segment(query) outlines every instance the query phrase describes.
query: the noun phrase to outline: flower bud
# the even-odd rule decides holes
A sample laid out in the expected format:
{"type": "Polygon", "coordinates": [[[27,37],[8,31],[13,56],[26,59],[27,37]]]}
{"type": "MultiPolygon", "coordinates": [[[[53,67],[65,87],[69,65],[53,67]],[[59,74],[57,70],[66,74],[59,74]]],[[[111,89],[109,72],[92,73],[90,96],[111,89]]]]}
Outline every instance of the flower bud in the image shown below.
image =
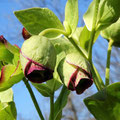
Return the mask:
{"type": "Polygon", "coordinates": [[[69,90],[76,91],[77,94],[81,94],[82,93],[93,84],[93,81],[90,69],[90,65],[86,59],[82,57],[79,53],[70,53],[72,54],[68,54],[60,63],[58,67],[58,69],[57,69],[61,79],[66,86],[67,86],[69,90]]]}
{"type": "Polygon", "coordinates": [[[7,42],[7,40],[2,36],[4,35],[0,35],[0,43],[6,44],[7,42]]]}
{"type": "Polygon", "coordinates": [[[31,37],[31,36],[28,31],[24,28],[22,30],[22,35],[25,40],[31,37]]]}
{"type": "Polygon", "coordinates": [[[29,80],[36,83],[41,83],[45,81],[49,80],[53,78],[53,73],[56,62],[56,56],[55,49],[51,42],[45,37],[41,36],[36,36],[38,35],[30,37],[27,41],[24,41],[23,45],[22,45],[20,58],[22,67],[24,72],[25,77],[29,80]]]}

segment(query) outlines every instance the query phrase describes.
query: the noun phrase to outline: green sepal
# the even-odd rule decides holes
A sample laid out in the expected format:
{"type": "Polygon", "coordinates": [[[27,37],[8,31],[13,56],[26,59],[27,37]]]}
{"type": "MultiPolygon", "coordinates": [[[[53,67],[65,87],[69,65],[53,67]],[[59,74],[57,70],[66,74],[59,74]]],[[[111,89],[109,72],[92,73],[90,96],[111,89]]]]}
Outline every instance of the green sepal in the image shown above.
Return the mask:
{"type": "Polygon", "coordinates": [[[25,68],[27,63],[28,63],[29,60],[26,58],[28,58],[48,68],[52,70],[54,70],[54,69],[56,62],[56,54],[54,46],[52,44],[48,38],[42,36],[36,35],[35,35],[31,37],[25,41],[24,42],[21,49],[21,53],[20,57],[21,63],[23,70],[23,72],[25,68]]]}
{"type": "Polygon", "coordinates": [[[108,86],[102,90],[93,95],[89,97],[84,99],[84,102],[88,109],[94,116],[97,120],[120,120],[120,82],[116,82],[118,83],[114,83],[108,86]]]}

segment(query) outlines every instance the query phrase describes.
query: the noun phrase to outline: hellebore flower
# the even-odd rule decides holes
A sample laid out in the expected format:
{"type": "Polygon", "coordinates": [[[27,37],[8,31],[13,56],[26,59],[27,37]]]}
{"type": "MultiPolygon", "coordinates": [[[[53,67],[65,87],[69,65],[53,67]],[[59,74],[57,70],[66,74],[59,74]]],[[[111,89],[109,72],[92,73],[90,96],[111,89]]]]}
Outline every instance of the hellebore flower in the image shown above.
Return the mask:
{"type": "Polygon", "coordinates": [[[81,54],[76,53],[73,53],[69,54],[60,62],[58,67],[57,70],[59,74],[61,79],[65,85],[66,85],[69,90],[76,91],[77,94],[81,94],[82,93],[93,84],[93,81],[90,69],[90,66],[87,60],[80,55],[81,54]]]}
{"type": "Polygon", "coordinates": [[[38,36],[36,35],[31,37],[26,41],[24,41],[23,45],[22,45],[20,58],[22,67],[24,72],[25,77],[29,80],[35,83],[40,83],[44,82],[53,78],[54,66],[55,68],[56,60],[56,55],[54,46],[52,44],[48,38],[42,36],[38,36]]]}
{"type": "Polygon", "coordinates": [[[31,37],[31,36],[27,30],[23,27],[22,31],[22,35],[25,40],[31,37]]]}

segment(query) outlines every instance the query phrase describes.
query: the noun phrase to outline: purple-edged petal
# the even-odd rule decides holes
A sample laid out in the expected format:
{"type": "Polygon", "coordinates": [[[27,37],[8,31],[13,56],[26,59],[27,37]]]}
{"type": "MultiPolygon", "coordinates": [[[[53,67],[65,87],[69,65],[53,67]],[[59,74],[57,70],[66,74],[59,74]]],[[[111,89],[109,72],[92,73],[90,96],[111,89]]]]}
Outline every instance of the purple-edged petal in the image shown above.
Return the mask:
{"type": "Polygon", "coordinates": [[[75,90],[75,82],[77,77],[78,71],[78,69],[76,69],[71,76],[69,82],[68,81],[68,86],[67,86],[69,90],[73,90],[71,91],[75,90]]]}
{"type": "Polygon", "coordinates": [[[83,79],[82,78],[76,86],[75,89],[76,89],[76,93],[79,94],[81,94],[93,84],[93,80],[92,79],[88,79],[84,78],[83,79]]]}
{"type": "Polygon", "coordinates": [[[44,82],[53,78],[53,71],[47,68],[45,68],[45,67],[40,65],[36,63],[34,63],[31,61],[29,61],[26,66],[24,72],[25,76],[31,81],[35,83],[40,83],[44,82]]]}

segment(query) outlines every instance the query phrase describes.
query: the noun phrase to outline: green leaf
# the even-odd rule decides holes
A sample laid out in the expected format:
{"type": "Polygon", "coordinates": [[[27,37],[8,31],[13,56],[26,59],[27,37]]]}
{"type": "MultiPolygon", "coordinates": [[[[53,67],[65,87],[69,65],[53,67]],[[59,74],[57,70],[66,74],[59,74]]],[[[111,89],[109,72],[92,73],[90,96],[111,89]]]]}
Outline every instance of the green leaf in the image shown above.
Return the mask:
{"type": "Polygon", "coordinates": [[[0,61],[3,61],[8,63],[12,63],[13,57],[14,57],[12,53],[7,49],[3,43],[0,43],[0,61]]]}
{"type": "MultiPolygon", "coordinates": [[[[58,18],[52,11],[47,8],[39,8],[35,7],[37,8],[33,8],[17,11],[14,12],[14,13],[18,19],[23,25],[26,29],[31,35],[37,35],[42,31],[49,28],[54,28],[64,30],[64,28],[62,24],[58,18]]],[[[51,38],[52,37],[56,37],[61,34],[57,33],[48,33],[50,34],[46,34],[46,36],[51,38]]]]}
{"type": "MultiPolygon", "coordinates": [[[[78,17],[79,19],[78,12],[78,0],[68,0],[66,4],[65,11],[65,20],[68,24],[72,30],[72,34],[74,32],[77,26],[78,22],[78,17]]],[[[67,28],[66,27],[66,29],[67,29],[67,28]]]]}
{"type": "MultiPolygon", "coordinates": [[[[79,39],[79,43],[80,47],[81,47],[85,50],[88,51],[89,46],[90,36],[91,32],[88,30],[86,26],[85,25],[81,32],[79,39]]],[[[100,33],[101,32],[96,32],[94,40],[94,44],[97,39],[100,33]]]]}
{"type": "Polygon", "coordinates": [[[55,103],[54,108],[54,112],[55,110],[54,115],[54,119],[57,120],[57,119],[60,115],[62,110],[65,106],[67,103],[68,96],[70,92],[64,85],[60,94],[55,103]]]}
{"type": "Polygon", "coordinates": [[[61,81],[60,81],[56,79],[52,79],[46,82],[46,83],[49,88],[52,92],[52,93],[60,88],[62,84],[61,81]]]}
{"type": "Polygon", "coordinates": [[[13,92],[11,88],[7,90],[6,91],[0,92],[0,120],[16,120],[16,118],[17,114],[15,105],[13,101],[13,92]]]}
{"type": "MultiPolygon", "coordinates": [[[[79,41],[81,34],[82,30],[83,32],[83,27],[78,27],[78,29],[77,27],[75,31],[72,35],[72,37],[75,42],[75,43],[79,45],[80,44],[79,41]]],[[[87,35],[86,34],[86,36],[87,36],[87,35]]]]}
{"type": "MultiPolygon", "coordinates": [[[[120,0],[100,0],[98,12],[96,27],[96,31],[97,29],[98,31],[102,30],[118,20],[120,13],[119,7],[120,5],[120,0]]],[[[94,14],[95,2],[97,0],[93,0],[93,1],[90,5],[87,11],[84,16],[84,20],[87,27],[90,32],[92,30],[93,18],[94,14]]]]}
{"type": "Polygon", "coordinates": [[[89,110],[94,116],[97,120],[120,120],[120,82],[116,82],[118,83],[114,83],[108,86],[104,89],[101,91],[100,91],[97,93],[89,97],[84,100],[85,104],[89,110]]]}
{"type": "Polygon", "coordinates": [[[102,31],[101,32],[101,36],[109,41],[110,40],[112,39],[114,41],[113,45],[117,47],[120,47],[120,17],[117,22],[114,23],[102,31]]]}
{"type": "Polygon", "coordinates": [[[0,103],[0,120],[16,120],[17,114],[15,106],[15,103],[14,102],[11,102],[7,103],[0,103]]]}
{"type": "Polygon", "coordinates": [[[21,81],[24,76],[23,73],[21,69],[21,65],[19,62],[17,67],[14,65],[10,64],[3,67],[2,66],[0,81],[0,91],[3,91],[11,87],[16,83],[20,82],[20,79],[21,81]]]}
{"type": "Polygon", "coordinates": [[[0,92],[0,101],[1,103],[5,102],[9,102],[13,101],[13,92],[11,88],[2,92],[0,92]]]}
{"type": "Polygon", "coordinates": [[[32,83],[33,86],[45,97],[50,97],[52,94],[52,92],[48,85],[43,83],[42,84],[40,83],[41,84],[37,83],[32,83]]]}

